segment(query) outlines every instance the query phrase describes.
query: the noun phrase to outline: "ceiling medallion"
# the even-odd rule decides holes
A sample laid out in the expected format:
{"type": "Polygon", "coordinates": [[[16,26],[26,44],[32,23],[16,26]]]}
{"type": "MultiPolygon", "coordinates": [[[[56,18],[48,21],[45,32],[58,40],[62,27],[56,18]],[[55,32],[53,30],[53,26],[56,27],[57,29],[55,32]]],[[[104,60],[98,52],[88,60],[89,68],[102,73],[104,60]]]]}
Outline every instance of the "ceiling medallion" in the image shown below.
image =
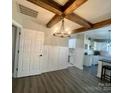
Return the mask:
{"type": "Polygon", "coordinates": [[[53,35],[54,36],[63,38],[70,37],[70,32],[65,31],[64,22],[64,18],[62,16],[62,23],[59,31],[54,32],[53,35]]]}

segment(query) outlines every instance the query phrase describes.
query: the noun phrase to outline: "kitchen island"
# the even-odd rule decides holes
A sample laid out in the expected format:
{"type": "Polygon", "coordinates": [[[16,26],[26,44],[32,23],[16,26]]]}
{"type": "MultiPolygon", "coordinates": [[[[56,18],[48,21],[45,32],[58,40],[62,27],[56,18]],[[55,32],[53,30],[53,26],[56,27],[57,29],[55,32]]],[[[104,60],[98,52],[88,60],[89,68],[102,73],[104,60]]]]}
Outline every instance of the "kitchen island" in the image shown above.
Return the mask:
{"type": "Polygon", "coordinates": [[[103,59],[101,60],[99,60],[98,63],[97,76],[99,78],[101,78],[102,66],[105,65],[111,66],[111,60],[103,59]]]}

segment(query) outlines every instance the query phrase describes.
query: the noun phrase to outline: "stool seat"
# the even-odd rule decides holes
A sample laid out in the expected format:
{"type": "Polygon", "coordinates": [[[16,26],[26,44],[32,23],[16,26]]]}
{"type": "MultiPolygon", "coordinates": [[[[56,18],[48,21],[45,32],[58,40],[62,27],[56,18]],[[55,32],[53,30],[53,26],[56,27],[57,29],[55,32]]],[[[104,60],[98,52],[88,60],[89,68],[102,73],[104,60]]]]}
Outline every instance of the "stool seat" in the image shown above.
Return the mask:
{"type": "Polygon", "coordinates": [[[102,67],[106,69],[111,70],[111,66],[105,65],[103,66],[102,67]]]}

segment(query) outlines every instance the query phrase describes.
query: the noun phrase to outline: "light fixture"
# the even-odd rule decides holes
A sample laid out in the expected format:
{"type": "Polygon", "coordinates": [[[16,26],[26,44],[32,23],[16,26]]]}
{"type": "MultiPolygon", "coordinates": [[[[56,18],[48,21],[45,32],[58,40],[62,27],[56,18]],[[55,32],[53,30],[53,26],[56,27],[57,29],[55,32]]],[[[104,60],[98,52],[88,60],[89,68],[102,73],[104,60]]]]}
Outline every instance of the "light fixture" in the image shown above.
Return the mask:
{"type": "Polygon", "coordinates": [[[70,37],[70,34],[72,33],[65,31],[64,22],[64,18],[62,16],[62,23],[59,31],[55,31],[53,34],[53,36],[64,38],[66,37],[70,37]]]}

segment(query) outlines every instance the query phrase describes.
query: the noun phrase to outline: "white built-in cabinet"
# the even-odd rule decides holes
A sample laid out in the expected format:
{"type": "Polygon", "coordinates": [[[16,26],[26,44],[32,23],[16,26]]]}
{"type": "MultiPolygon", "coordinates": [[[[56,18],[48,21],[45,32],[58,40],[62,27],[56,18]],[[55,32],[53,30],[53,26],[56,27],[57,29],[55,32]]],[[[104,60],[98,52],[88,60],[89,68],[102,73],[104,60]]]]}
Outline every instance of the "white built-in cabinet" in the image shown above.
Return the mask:
{"type": "Polygon", "coordinates": [[[100,60],[101,57],[100,56],[88,55],[84,55],[84,61],[83,65],[86,66],[88,66],[97,65],[99,60],[100,60]]]}
{"type": "Polygon", "coordinates": [[[59,47],[59,58],[58,56],[59,60],[59,65],[58,69],[63,69],[68,67],[68,47],[59,47]]]}
{"type": "Polygon", "coordinates": [[[45,51],[46,51],[44,55],[45,56],[44,60],[45,58],[45,62],[47,62],[47,66],[45,71],[44,72],[52,71],[62,69],[67,68],[68,64],[68,48],[67,47],[53,46],[45,45],[45,51]]]}
{"type": "Polygon", "coordinates": [[[83,65],[86,66],[92,66],[92,62],[93,56],[91,55],[84,55],[84,61],[83,65]]]}
{"type": "Polygon", "coordinates": [[[69,48],[76,48],[76,39],[74,38],[70,39],[69,40],[69,46],[68,44],[69,48]]]}
{"type": "Polygon", "coordinates": [[[68,65],[68,47],[56,46],[48,45],[44,45],[44,33],[39,31],[36,31],[28,29],[24,29],[21,33],[20,50],[19,54],[18,71],[18,77],[22,77],[27,76],[40,74],[45,72],[57,70],[66,68],[68,65]]]}
{"type": "Polygon", "coordinates": [[[21,31],[20,40],[19,56],[18,67],[18,77],[28,76],[33,75],[40,74],[41,72],[41,63],[45,62],[43,61],[43,57],[39,55],[43,55],[43,51],[44,39],[44,33],[39,31],[36,31],[28,29],[23,29],[23,31],[21,31]]]}

